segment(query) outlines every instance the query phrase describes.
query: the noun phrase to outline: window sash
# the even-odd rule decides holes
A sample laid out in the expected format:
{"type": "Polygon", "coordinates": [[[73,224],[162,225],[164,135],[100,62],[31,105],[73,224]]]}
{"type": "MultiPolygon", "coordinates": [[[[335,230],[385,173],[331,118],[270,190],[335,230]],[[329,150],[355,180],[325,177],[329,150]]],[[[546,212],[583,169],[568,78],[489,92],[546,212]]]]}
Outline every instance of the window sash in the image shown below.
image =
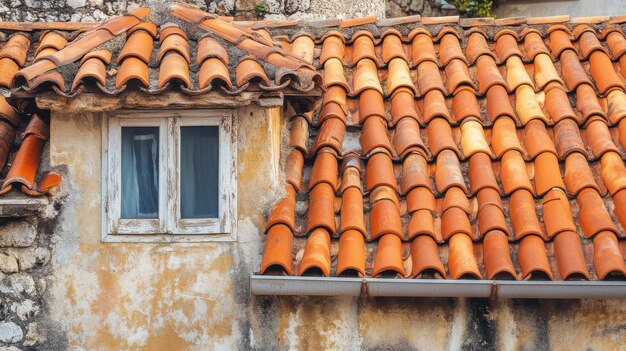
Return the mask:
{"type": "Polygon", "coordinates": [[[209,232],[218,233],[227,233],[231,231],[231,211],[228,205],[233,199],[225,201],[233,196],[230,192],[232,175],[234,171],[234,163],[231,156],[230,135],[228,131],[231,130],[230,118],[226,116],[208,116],[204,117],[195,117],[177,118],[172,125],[171,133],[175,142],[175,147],[171,149],[174,153],[172,168],[174,178],[169,182],[176,185],[176,190],[174,196],[170,202],[170,211],[174,216],[175,232],[181,234],[200,234],[209,232]],[[218,206],[218,218],[182,218],[180,209],[181,203],[180,199],[181,189],[180,161],[181,153],[181,127],[188,126],[218,126],[219,167],[218,206]]]}
{"type": "Polygon", "coordinates": [[[109,137],[108,141],[109,161],[108,165],[109,173],[106,193],[108,198],[108,202],[106,208],[109,212],[108,221],[108,228],[110,233],[119,234],[138,234],[166,232],[165,217],[166,205],[163,200],[165,196],[163,189],[166,189],[166,162],[164,162],[164,157],[167,152],[167,146],[168,142],[167,133],[167,120],[165,119],[139,117],[134,119],[115,117],[109,118],[109,137]],[[158,217],[153,219],[129,219],[121,218],[121,133],[122,127],[143,127],[145,126],[152,126],[159,127],[159,163],[158,167],[159,177],[159,194],[158,217]]]}
{"type": "Polygon", "coordinates": [[[181,111],[143,111],[120,111],[103,119],[103,135],[106,139],[103,161],[103,176],[107,179],[103,184],[103,191],[106,196],[103,221],[108,226],[103,229],[103,236],[111,235],[175,235],[228,234],[232,236],[233,227],[231,222],[236,218],[234,205],[236,201],[236,167],[234,139],[232,132],[232,112],[223,110],[181,111]],[[159,126],[159,214],[157,219],[121,219],[121,128],[127,126],[159,126]],[[181,128],[185,126],[218,126],[219,163],[218,218],[181,218],[180,203],[180,170],[181,128]]]}

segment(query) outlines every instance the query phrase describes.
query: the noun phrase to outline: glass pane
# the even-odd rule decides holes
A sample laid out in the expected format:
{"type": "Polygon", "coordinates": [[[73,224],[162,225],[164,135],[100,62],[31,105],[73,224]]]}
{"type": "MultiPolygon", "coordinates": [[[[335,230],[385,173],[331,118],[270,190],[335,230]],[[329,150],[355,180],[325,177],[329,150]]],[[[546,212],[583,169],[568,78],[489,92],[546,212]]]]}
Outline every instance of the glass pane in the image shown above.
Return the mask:
{"type": "Polygon", "coordinates": [[[158,218],[158,202],[159,196],[158,192],[159,132],[159,127],[122,127],[122,143],[121,152],[122,156],[121,169],[122,186],[121,191],[121,218],[132,219],[158,218]]]}
{"type": "Polygon", "coordinates": [[[194,126],[192,127],[181,127],[181,149],[180,153],[181,175],[180,185],[181,193],[181,218],[218,218],[219,149],[218,144],[218,126],[206,126],[200,127],[194,126]]]}

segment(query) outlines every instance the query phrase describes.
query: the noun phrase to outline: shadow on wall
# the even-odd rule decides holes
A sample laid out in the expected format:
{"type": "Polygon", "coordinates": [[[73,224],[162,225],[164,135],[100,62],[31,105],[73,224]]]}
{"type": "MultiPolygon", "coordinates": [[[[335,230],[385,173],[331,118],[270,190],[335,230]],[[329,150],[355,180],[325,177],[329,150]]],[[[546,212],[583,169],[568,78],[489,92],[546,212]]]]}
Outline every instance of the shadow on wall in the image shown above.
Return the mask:
{"type": "Polygon", "coordinates": [[[567,15],[571,17],[581,17],[590,16],[609,15],[613,16],[626,14],[626,0],[500,0],[499,5],[494,12],[498,18],[515,17],[523,16],[526,17],[539,17],[544,16],[567,15]]]}

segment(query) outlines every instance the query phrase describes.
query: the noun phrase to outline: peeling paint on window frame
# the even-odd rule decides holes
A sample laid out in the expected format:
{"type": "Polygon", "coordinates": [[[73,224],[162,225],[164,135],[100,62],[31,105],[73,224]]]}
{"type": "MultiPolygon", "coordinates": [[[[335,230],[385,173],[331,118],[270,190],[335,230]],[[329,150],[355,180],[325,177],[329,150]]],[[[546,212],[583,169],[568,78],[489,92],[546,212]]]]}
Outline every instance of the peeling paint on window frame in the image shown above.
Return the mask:
{"type": "Polygon", "coordinates": [[[237,195],[237,154],[236,115],[232,109],[211,109],[171,110],[124,110],[102,113],[102,219],[101,242],[160,243],[211,242],[220,241],[229,242],[236,241],[237,195]],[[112,127],[119,128],[128,125],[148,125],[160,125],[161,139],[169,141],[160,143],[160,155],[160,159],[166,161],[160,163],[159,169],[163,175],[159,180],[159,188],[168,190],[160,193],[159,207],[160,219],[153,225],[144,225],[140,223],[131,223],[119,224],[119,217],[110,211],[117,202],[115,193],[108,190],[121,188],[113,179],[118,172],[111,171],[119,162],[120,148],[114,146],[112,127]],[[190,125],[219,125],[220,168],[219,219],[204,219],[194,225],[182,225],[179,208],[179,127],[190,125]],[[118,231],[115,226],[126,226],[118,231]],[[177,169],[169,173],[167,169],[177,169]],[[169,145],[173,141],[174,149],[169,145]]]}

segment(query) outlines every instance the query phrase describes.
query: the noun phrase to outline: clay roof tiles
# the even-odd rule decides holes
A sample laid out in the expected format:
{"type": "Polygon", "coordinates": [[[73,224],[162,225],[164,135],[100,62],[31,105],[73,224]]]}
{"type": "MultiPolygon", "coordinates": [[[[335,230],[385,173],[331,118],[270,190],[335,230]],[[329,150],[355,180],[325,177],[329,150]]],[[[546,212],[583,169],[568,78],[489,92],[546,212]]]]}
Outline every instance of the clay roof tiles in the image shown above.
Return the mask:
{"type": "Polygon", "coordinates": [[[101,92],[111,95],[119,94],[128,89],[140,89],[148,93],[157,94],[169,89],[177,89],[189,95],[214,90],[233,95],[238,94],[245,90],[274,91],[284,89],[307,91],[317,86],[322,77],[312,64],[314,43],[308,36],[296,39],[289,50],[284,48],[264,30],[255,31],[226,19],[184,5],[172,4],[167,15],[170,22],[154,23],[150,9],[141,8],[88,29],[63,33],[51,31],[42,34],[33,58],[27,58],[29,38],[17,33],[0,53],[0,60],[5,57],[10,58],[18,65],[0,62],[0,71],[11,71],[12,80],[3,83],[14,89],[35,93],[52,89],[60,95],[74,96],[84,91],[101,92]],[[108,50],[113,59],[85,60],[91,53],[108,50]]]}
{"type": "MultiPolygon", "coordinates": [[[[0,46],[0,86],[32,94],[46,90],[70,97],[88,91],[115,95],[132,88],[155,95],[170,89],[193,95],[213,90],[232,95],[248,90],[321,93],[321,102],[312,115],[290,114],[289,154],[285,161],[286,193],[269,214],[265,230],[267,237],[260,273],[289,275],[431,277],[454,279],[604,279],[625,277],[624,255],[626,215],[626,118],[626,41],[622,18],[599,17],[572,19],[566,16],[539,18],[491,19],[428,18],[335,20],[318,22],[292,21],[233,22],[182,4],[171,5],[166,23],[157,23],[145,7],[98,25],[43,24],[0,24],[11,33],[0,46]]],[[[0,97],[0,157],[8,174],[0,193],[18,184],[29,194],[42,194],[60,184],[59,175],[36,173],[47,134],[46,114],[35,113],[30,120],[0,97]],[[23,130],[21,147],[14,146],[15,135],[23,130]]]]}
{"type": "MultiPolygon", "coordinates": [[[[421,18],[384,27],[385,21],[349,28],[319,28],[310,35],[315,43],[313,62],[324,77],[322,103],[306,126],[310,141],[303,141],[301,122],[297,118],[290,128],[300,141],[290,146],[303,157],[301,187],[296,206],[306,209],[304,214],[295,213],[289,269],[264,265],[259,273],[413,278],[594,280],[626,278],[624,259],[626,212],[626,173],[624,145],[626,138],[626,98],[622,65],[626,68],[626,38],[620,24],[605,18],[573,19],[557,17],[549,18],[484,21],[421,18]],[[322,161],[330,156],[329,175],[320,178],[322,161]],[[321,185],[327,188],[322,196],[312,193],[321,185]],[[314,145],[307,154],[301,145],[314,145]],[[333,181],[339,182],[333,196],[333,181]],[[349,150],[342,141],[350,139],[349,150]]],[[[266,25],[270,33],[297,31],[266,25]]],[[[264,263],[275,254],[267,246],[264,263]]]]}

